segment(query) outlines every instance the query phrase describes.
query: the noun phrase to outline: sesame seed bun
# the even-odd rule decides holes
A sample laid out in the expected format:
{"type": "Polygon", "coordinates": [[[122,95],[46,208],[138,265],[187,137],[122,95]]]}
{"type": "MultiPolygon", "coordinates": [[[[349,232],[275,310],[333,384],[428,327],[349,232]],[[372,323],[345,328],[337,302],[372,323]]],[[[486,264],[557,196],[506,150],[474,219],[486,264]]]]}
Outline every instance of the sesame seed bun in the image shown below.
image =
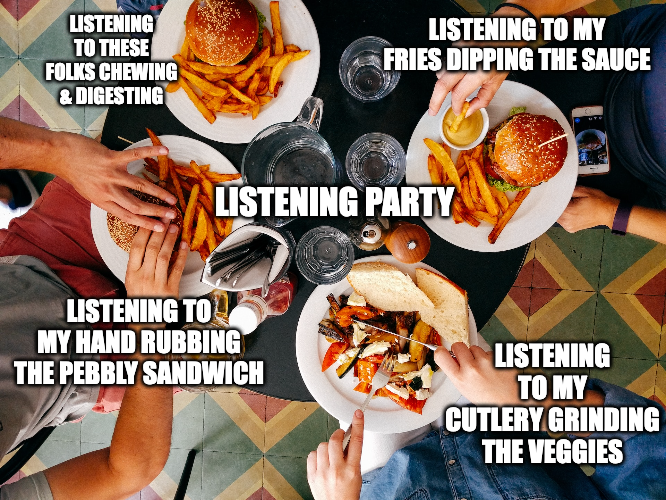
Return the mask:
{"type": "MultiPolygon", "coordinates": [[[[139,227],[121,220],[117,216],[107,213],[107,227],[112,240],[124,251],[129,252],[135,235],[138,231],[139,227]]],[[[176,216],[170,223],[175,224],[182,230],[183,220],[182,214],[177,207],[168,205],[167,203],[153,196],[134,190],[129,190],[133,195],[143,201],[163,206],[168,206],[176,211],[176,216]]],[[[178,240],[174,246],[176,250],[178,247],[178,240]]]]}
{"type": "Polygon", "coordinates": [[[229,66],[237,64],[248,56],[258,41],[259,29],[259,24],[255,8],[248,0],[196,0],[190,5],[186,18],[186,34],[193,52],[199,59],[210,64],[229,66]]]}
{"type": "Polygon", "coordinates": [[[561,169],[567,156],[568,144],[566,137],[547,144],[539,148],[539,145],[553,138],[564,134],[564,130],[556,120],[544,115],[535,115],[527,113],[521,113],[515,115],[496,131],[494,143],[494,149],[490,153],[492,170],[505,181],[513,185],[523,187],[533,187],[554,177],[561,169]]]}

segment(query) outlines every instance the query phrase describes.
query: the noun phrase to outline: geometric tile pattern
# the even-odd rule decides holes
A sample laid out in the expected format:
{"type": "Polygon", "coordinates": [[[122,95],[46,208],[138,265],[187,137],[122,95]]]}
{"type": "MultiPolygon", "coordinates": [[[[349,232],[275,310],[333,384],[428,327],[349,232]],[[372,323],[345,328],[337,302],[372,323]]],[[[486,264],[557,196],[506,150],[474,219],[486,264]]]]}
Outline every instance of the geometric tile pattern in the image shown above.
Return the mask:
{"type": "MultiPolygon", "coordinates": [[[[559,228],[553,228],[530,245],[526,262],[509,294],[480,332],[489,344],[499,341],[551,341],[560,340],[605,341],[611,345],[613,360],[611,370],[590,370],[590,375],[612,382],[664,404],[666,399],[666,247],[638,237],[613,237],[608,230],[588,230],[571,235],[559,228]]],[[[173,499],[189,449],[198,450],[186,497],[190,500],[232,499],[269,500],[312,498],[306,480],[306,455],[340,425],[315,403],[289,402],[234,388],[222,393],[196,394],[182,392],[174,396],[174,422],[171,453],[165,469],[153,483],[130,500],[173,499]]],[[[0,0],[0,115],[55,130],[65,130],[94,137],[101,133],[106,115],[105,107],[86,106],[61,108],[57,101],[60,84],[44,81],[43,68],[46,60],[72,60],[72,41],[67,29],[67,16],[71,13],[116,12],[115,0],[0,0]]],[[[12,481],[74,457],[109,445],[117,414],[106,415],[89,414],[80,423],[59,427],[12,481]]],[[[646,4],[648,0],[598,0],[571,14],[605,16],[630,7],[646,4]]],[[[493,10],[502,0],[457,0],[470,14],[483,15],[493,10]]]]}

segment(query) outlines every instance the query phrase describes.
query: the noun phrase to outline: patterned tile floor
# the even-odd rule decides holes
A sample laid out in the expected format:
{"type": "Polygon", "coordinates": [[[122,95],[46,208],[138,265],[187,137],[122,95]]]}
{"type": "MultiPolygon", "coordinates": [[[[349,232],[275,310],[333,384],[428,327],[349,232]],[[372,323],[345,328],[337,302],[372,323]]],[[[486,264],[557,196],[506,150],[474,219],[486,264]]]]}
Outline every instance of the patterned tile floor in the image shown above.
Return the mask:
{"type": "MultiPolygon", "coordinates": [[[[641,395],[666,403],[666,296],[666,247],[637,237],[618,238],[603,230],[590,230],[571,235],[555,227],[533,243],[526,264],[505,300],[481,333],[489,343],[504,340],[571,340],[608,341],[612,348],[613,362],[611,370],[591,370],[591,374],[625,387],[641,395]]],[[[175,398],[172,452],[165,469],[153,483],[131,500],[172,499],[189,449],[199,449],[187,493],[189,500],[234,499],[288,499],[311,498],[305,475],[305,456],[338,427],[338,423],[316,404],[284,401],[241,390],[206,394],[179,393],[175,398]]],[[[61,108],[56,101],[58,85],[43,80],[43,61],[71,59],[71,43],[65,27],[68,13],[115,12],[114,0],[0,0],[0,114],[42,127],[97,136],[103,127],[106,110],[93,106],[61,108]]],[[[80,423],[59,427],[18,475],[29,474],[109,444],[117,416],[90,414],[80,423]]],[[[647,4],[648,0],[598,0],[575,14],[608,15],[633,6],[647,4]]],[[[481,15],[493,10],[501,0],[457,0],[468,12],[481,15]]],[[[42,173],[34,179],[41,188],[50,178],[42,173]]]]}

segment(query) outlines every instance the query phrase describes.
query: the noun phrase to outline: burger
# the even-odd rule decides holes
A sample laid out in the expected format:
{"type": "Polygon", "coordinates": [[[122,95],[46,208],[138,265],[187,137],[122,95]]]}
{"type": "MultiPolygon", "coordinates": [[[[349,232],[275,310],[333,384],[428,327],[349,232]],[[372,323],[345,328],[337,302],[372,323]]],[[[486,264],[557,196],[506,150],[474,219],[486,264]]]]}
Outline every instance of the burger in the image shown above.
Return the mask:
{"type": "MultiPolygon", "coordinates": [[[[134,238],[140,227],[126,222],[114,215],[107,213],[107,227],[112,240],[124,251],[129,252],[134,238]]],[[[165,202],[153,196],[134,190],[129,191],[140,200],[163,206],[167,206],[175,211],[176,217],[170,223],[178,226],[179,232],[182,231],[183,221],[183,215],[177,207],[169,205],[165,202]]],[[[178,247],[178,240],[174,246],[176,250],[178,247]]]]}
{"type": "Polygon", "coordinates": [[[484,153],[484,166],[490,184],[502,191],[516,191],[536,186],[554,177],[561,169],[567,156],[568,146],[566,137],[538,147],[543,143],[564,134],[564,130],[556,120],[544,115],[536,115],[524,112],[525,108],[514,108],[510,117],[488,132],[485,140],[484,153]]]}
{"type": "Polygon", "coordinates": [[[196,57],[203,62],[213,65],[222,66],[231,66],[241,62],[260,49],[263,41],[262,35],[265,18],[248,0],[195,0],[189,7],[185,21],[186,33],[190,47],[196,57]]]}

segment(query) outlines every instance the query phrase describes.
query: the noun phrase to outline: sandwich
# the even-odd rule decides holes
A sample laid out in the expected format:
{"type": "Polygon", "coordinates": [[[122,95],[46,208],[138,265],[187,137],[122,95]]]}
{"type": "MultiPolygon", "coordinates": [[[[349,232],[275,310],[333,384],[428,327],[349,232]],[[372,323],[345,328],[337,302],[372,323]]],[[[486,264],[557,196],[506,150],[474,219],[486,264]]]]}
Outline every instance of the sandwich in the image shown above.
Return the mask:
{"type": "Polygon", "coordinates": [[[524,108],[515,109],[511,112],[518,111],[488,132],[484,147],[484,166],[490,184],[501,191],[516,191],[536,186],[554,177],[561,169],[567,156],[568,146],[566,137],[538,147],[543,143],[564,134],[564,130],[556,120],[544,115],[535,115],[524,112],[524,108]]]}
{"type": "MultiPolygon", "coordinates": [[[[134,237],[138,231],[140,227],[126,222],[111,213],[107,213],[107,227],[112,240],[122,249],[126,252],[130,251],[134,237]]],[[[176,212],[176,217],[170,223],[178,226],[180,232],[182,231],[183,221],[183,216],[179,209],[175,206],[168,205],[167,203],[153,196],[134,190],[129,191],[140,200],[163,206],[167,206],[176,212]]],[[[174,246],[174,249],[179,249],[178,240],[174,246]]]]}
{"type": "Polygon", "coordinates": [[[356,293],[364,298],[367,303],[384,311],[418,311],[424,323],[436,330],[444,340],[451,342],[463,342],[469,346],[469,327],[467,297],[466,291],[439,274],[420,268],[416,270],[416,283],[394,266],[380,262],[355,263],[347,278],[356,293]]]}
{"type": "Polygon", "coordinates": [[[185,22],[186,34],[191,50],[199,60],[212,65],[221,66],[233,66],[243,61],[254,52],[260,49],[263,41],[263,24],[266,18],[247,0],[195,0],[189,7],[185,22]]]}

